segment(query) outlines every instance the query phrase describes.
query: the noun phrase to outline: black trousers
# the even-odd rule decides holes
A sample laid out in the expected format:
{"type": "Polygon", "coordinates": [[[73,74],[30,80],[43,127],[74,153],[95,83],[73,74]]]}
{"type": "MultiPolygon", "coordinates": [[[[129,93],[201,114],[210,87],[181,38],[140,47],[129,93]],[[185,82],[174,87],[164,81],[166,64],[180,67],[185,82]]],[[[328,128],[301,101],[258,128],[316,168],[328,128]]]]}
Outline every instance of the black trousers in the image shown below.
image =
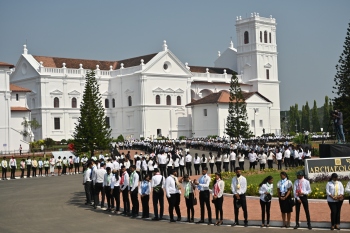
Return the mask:
{"type": "Polygon", "coordinates": [[[329,207],[331,212],[331,224],[332,226],[339,225],[340,223],[340,219],[341,209],[343,202],[344,201],[340,201],[336,202],[328,202],[329,207]]]}
{"type": "Polygon", "coordinates": [[[291,156],[290,159],[289,163],[290,161],[290,166],[293,167],[295,166],[294,157],[291,156]]]}
{"type": "Polygon", "coordinates": [[[186,171],[189,176],[193,175],[192,174],[192,168],[191,170],[192,166],[191,162],[186,162],[186,171]]]}
{"type": "Polygon", "coordinates": [[[43,167],[39,168],[39,176],[42,176],[42,168],[43,167]]]}
{"type": "Polygon", "coordinates": [[[308,204],[308,200],[306,195],[305,195],[301,197],[300,196],[301,203],[298,202],[298,200],[294,200],[296,201],[296,206],[295,204],[296,210],[296,224],[299,224],[300,208],[302,204],[305,212],[305,213],[308,225],[311,223],[309,209],[308,204]]]}
{"type": "Polygon", "coordinates": [[[210,201],[210,195],[209,190],[203,190],[205,191],[200,191],[199,194],[200,207],[201,213],[201,221],[204,221],[204,206],[205,204],[207,209],[208,215],[208,221],[210,222],[212,221],[212,217],[210,201]]]}
{"type": "Polygon", "coordinates": [[[201,163],[201,167],[202,171],[206,166],[207,168],[207,164],[205,163],[201,163]]]}
{"type": "Polygon", "coordinates": [[[273,167],[273,160],[267,160],[269,170],[270,169],[274,168],[273,167]]]}
{"type": "Polygon", "coordinates": [[[255,164],[257,163],[253,162],[250,162],[250,168],[248,169],[255,169],[255,164]]]}
{"type": "Polygon", "coordinates": [[[31,165],[27,165],[27,178],[31,177],[30,176],[31,169],[31,165]]]}
{"type": "Polygon", "coordinates": [[[265,168],[265,163],[261,164],[260,165],[260,170],[264,170],[265,168]]]}
{"type": "Polygon", "coordinates": [[[200,164],[194,164],[195,171],[195,175],[199,175],[200,173],[200,164]]]}
{"type": "Polygon", "coordinates": [[[115,209],[117,211],[121,210],[120,209],[120,188],[119,186],[115,186],[113,190],[113,199],[112,197],[111,203],[112,209],[115,206],[115,209]],[[114,204],[114,200],[115,202],[116,205],[115,205],[114,204]]]}
{"type": "Polygon", "coordinates": [[[107,206],[109,210],[111,207],[111,199],[113,198],[111,192],[111,187],[109,186],[105,186],[104,188],[107,200],[107,206]]]}
{"type": "Polygon", "coordinates": [[[290,160],[290,158],[284,158],[284,162],[286,170],[288,167],[291,167],[290,160]]]}
{"type": "Polygon", "coordinates": [[[32,177],[36,177],[36,172],[37,168],[36,167],[32,167],[32,177]]]}
{"type": "Polygon", "coordinates": [[[80,166],[79,165],[81,164],[77,163],[74,163],[75,171],[76,174],[78,172],[79,173],[80,166]]]}
{"type": "MultiPolygon", "coordinates": [[[[101,194],[104,190],[103,187],[103,183],[95,183],[94,194],[94,206],[97,206],[99,203],[99,195],[101,191],[101,194]]],[[[104,198],[102,195],[101,207],[104,202],[104,198]]]]}
{"type": "Polygon", "coordinates": [[[160,174],[164,176],[165,177],[167,177],[166,170],[166,164],[159,164],[159,166],[160,174]]]}
{"type": "Polygon", "coordinates": [[[181,214],[179,204],[180,206],[180,194],[178,193],[174,194],[172,194],[171,193],[170,198],[168,198],[169,208],[169,212],[170,220],[173,220],[174,218],[173,213],[174,207],[178,218],[181,218],[181,214]]]}
{"type": "Polygon", "coordinates": [[[225,162],[223,163],[223,167],[226,173],[227,172],[229,171],[229,162],[225,162]]]}
{"type": "Polygon", "coordinates": [[[125,214],[129,214],[130,210],[130,204],[128,192],[128,188],[125,188],[122,192],[123,202],[123,206],[124,210],[123,213],[125,214]]]}
{"type": "Polygon", "coordinates": [[[174,167],[174,168],[176,172],[178,177],[180,176],[179,169],[179,167],[174,167]]]}
{"type": "Polygon", "coordinates": [[[239,165],[240,169],[244,171],[244,161],[239,161],[239,165]]]}
{"type": "Polygon", "coordinates": [[[15,174],[16,166],[11,166],[11,179],[15,179],[15,174]]]}
{"type": "MultiPolygon", "coordinates": [[[[248,223],[248,216],[247,209],[246,198],[245,194],[241,194],[240,196],[239,194],[240,198],[241,206],[243,211],[244,217],[244,222],[245,224],[248,223]]],[[[233,202],[234,206],[235,221],[238,225],[239,222],[238,218],[239,214],[239,208],[237,208],[236,203],[237,198],[235,194],[234,196],[234,204],[233,202]]]]}
{"type": "Polygon", "coordinates": [[[270,220],[270,212],[271,202],[265,202],[261,200],[260,199],[260,203],[262,215],[262,224],[265,224],[265,211],[266,213],[266,217],[267,215],[266,221],[267,219],[266,224],[269,224],[270,220]]]}
{"type": "Polygon", "coordinates": [[[235,160],[231,160],[230,163],[230,170],[231,172],[234,171],[235,167],[235,160]]]}
{"type": "Polygon", "coordinates": [[[142,217],[147,218],[149,217],[149,195],[145,195],[142,197],[141,195],[142,211],[142,217]]]}
{"type": "Polygon", "coordinates": [[[213,173],[214,167],[214,163],[209,163],[210,168],[211,172],[211,174],[215,174],[213,173]]]}
{"type": "Polygon", "coordinates": [[[219,172],[221,172],[221,168],[222,162],[217,162],[215,163],[216,165],[217,172],[221,173],[219,172]]]}
{"type": "Polygon", "coordinates": [[[24,170],[26,169],[22,168],[21,169],[21,176],[19,177],[24,178],[24,170]]]}
{"type": "Polygon", "coordinates": [[[277,160],[278,171],[279,170],[283,169],[282,168],[282,160],[277,160]]]}
{"type": "Polygon", "coordinates": [[[63,165],[62,174],[66,174],[67,172],[67,166],[65,165],[63,165]]]}
{"type": "Polygon", "coordinates": [[[163,217],[164,209],[164,192],[162,188],[159,192],[154,192],[153,190],[153,202],[154,214],[155,218],[158,218],[158,203],[160,208],[159,214],[159,218],[161,218],[163,217]]]}
{"type": "Polygon", "coordinates": [[[180,176],[183,177],[184,175],[184,166],[182,165],[179,166],[180,170],[180,176]]]}
{"type": "Polygon", "coordinates": [[[87,204],[90,204],[91,202],[91,196],[92,198],[91,192],[91,188],[92,184],[91,186],[91,181],[89,181],[85,183],[84,186],[85,191],[86,199],[87,204]]]}
{"type": "Polygon", "coordinates": [[[216,220],[219,220],[219,214],[220,216],[220,220],[223,220],[223,196],[221,196],[221,197],[214,200],[214,201],[215,208],[216,220]]]}
{"type": "Polygon", "coordinates": [[[7,168],[2,167],[2,179],[6,179],[7,177],[7,168]]]}
{"type": "Polygon", "coordinates": [[[132,204],[132,215],[138,215],[139,211],[139,207],[138,194],[138,187],[137,187],[132,191],[130,191],[130,195],[132,204]]]}
{"type": "Polygon", "coordinates": [[[49,167],[45,167],[45,175],[49,175],[48,174],[49,167]]]}
{"type": "Polygon", "coordinates": [[[187,219],[189,220],[193,220],[194,218],[194,204],[193,206],[194,195],[193,193],[189,193],[189,197],[187,198],[185,198],[185,200],[187,211],[187,219]]]}
{"type": "Polygon", "coordinates": [[[172,166],[167,166],[167,174],[171,174],[172,168],[172,166]]]}

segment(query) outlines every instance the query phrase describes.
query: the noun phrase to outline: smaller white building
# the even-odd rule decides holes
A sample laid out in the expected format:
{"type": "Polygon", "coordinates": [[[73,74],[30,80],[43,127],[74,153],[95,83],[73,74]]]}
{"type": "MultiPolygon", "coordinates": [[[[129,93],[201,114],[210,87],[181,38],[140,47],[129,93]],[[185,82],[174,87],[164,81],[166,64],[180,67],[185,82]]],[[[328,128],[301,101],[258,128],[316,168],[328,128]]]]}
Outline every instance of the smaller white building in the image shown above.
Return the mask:
{"type": "Polygon", "coordinates": [[[14,66],[8,63],[0,62],[0,104],[2,112],[0,115],[0,154],[9,153],[18,153],[21,145],[23,151],[28,151],[30,138],[29,136],[25,137],[20,133],[23,132],[24,128],[22,124],[24,118],[28,120],[30,119],[30,111],[26,104],[27,102],[26,95],[30,90],[10,83],[10,75],[14,66]]]}
{"type": "MultiPolygon", "coordinates": [[[[213,93],[203,98],[197,100],[185,106],[192,108],[192,133],[193,137],[206,137],[209,135],[217,135],[220,137],[227,137],[225,131],[228,113],[230,92],[223,90],[217,93],[213,93]]],[[[250,130],[254,135],[258,136],[262,135],[264,130],[270,128],[271,123],[270,120],[270,114],[272,102],[258,92],[242,92],[246,103],[248,122],[250,125],[250,130]]]]}

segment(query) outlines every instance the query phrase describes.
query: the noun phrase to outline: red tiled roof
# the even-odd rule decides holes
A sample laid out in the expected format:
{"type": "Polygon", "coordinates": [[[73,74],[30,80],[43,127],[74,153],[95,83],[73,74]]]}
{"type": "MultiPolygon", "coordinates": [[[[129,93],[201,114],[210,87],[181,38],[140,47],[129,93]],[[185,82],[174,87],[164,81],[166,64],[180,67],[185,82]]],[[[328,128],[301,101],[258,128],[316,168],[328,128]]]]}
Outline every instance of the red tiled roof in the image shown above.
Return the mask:
{"type": "MultiPolygon", "coordinates": [[[[230,95],[229,91],[225,90],[222,90],[222,91],[215,93],[210,94],[207,96],[190,103],[185,106],[190,106],[204,104],[223,103],[229,103],[230,101],[230,95]]],[[[242,94],[244,99],[246,100],[252,96],[252,95],[256,94],[258,95],[268,102],[272,102],[258,92],[243,92],[242,94]]]]}
{"type": "Polygon", "coordinates": [[[31,92],[31,90],[25,88],[12,84],[10,84],[10,90],[14,92],[31,92]]]}
{"type": "Polygon", "coordinates": [[[226,69],[226,73],[229,74],[236,74],[236,72],[228,68],[211,67],[197,66],[190,66],[190,71],[193,72],[202,73],[206,73],[206,69],[208,68],[208,72],[211,73],[218,74],[222,74],[224,73],[224,69],[226,69]]]}
{"type": "Polygon", "coordinates": [[[24,107],[11,107],[11,111],[30,111],[28,108],[24,107]]]}
{"type": "Polygon", "coordinates": [[[62,64],[65,63],[67,68],[73,68],[78,69],[82,63],[84,69],[90,69],[95,70],[98,64],[100,70],[110,70],[111,65],[113,70],[120,68],[120,64],[123,63],[125,68],[140,65],[141,63],[141,59],[143,59],[145,64],[151,60],[158,53],[153,53],[155,54],[151,54],[132,58],[122,60],[118,61],[110,61],[90,60],[86,59],[66,58],[53,57],[43,56],[32,56],[39,62],[43,61],[43,66],[46,67],[62,68],[62,64]]]}
{"type": "Polygon", "coordinates": [[[5,62],[1,62],[0,60],[0,66],[9,66],[7,67],[12,68],[15,66],[13,65],[5,62]]]}

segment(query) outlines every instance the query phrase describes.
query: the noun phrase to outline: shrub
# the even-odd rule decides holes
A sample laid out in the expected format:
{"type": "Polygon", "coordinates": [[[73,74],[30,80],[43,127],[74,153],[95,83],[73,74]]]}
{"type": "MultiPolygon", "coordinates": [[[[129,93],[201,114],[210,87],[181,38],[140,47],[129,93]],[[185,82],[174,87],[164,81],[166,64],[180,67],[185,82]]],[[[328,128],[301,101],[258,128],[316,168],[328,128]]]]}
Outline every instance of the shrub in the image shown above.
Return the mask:
{"type": "Polygon", "coordinates": [[[67,140],[66,139],[62,139],[61,142],[61,144],[67,144],[67,140]]]}
{"type": "Polygon", "coordinates": [[[186,138],[186,136],[181,136],[180,135],[179,140],[185,140],[186,138]]]}

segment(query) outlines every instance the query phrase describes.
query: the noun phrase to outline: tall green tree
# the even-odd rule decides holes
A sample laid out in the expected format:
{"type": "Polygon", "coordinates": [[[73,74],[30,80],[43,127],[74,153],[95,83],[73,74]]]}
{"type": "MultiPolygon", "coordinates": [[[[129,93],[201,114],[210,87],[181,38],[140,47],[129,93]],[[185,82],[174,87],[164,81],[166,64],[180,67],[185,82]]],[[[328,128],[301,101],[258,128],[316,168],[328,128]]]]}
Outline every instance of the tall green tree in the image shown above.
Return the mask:
{"type": "Polygon", "coordinates": [[[295,122],[296,120],[295,124],[296,123],[294,126],[294,128],[296,124],[296,129],[299,133],[301,130],[301,122],[300,115],[298,107],[298,104],[295,104],[294,110],[295,122]]]}
{"type": "Polygon", "coordinates": [[[305,125],[304,130],[310,131],[310,108],[307,100],[305,107],[305,125]]]}
{"type": "Polygon", "coordinates": [[[96,79],[94,71],[91,71],[86,74],[86,82],[82,101],[80,107],[80,117],[78,118],[78,122],[75,126],[75,131],[73,134],[74,145],[74,149],[79,152],[90,152],[90,155],[93,156],[95,150],[100,149],[107,149],[112,141],[111,135],[111,131],[110,127],[106,123],[105,110],[102,104],[102,98],[99,90],[99,86],[96,79]]]}
{"type": "Polygon", "coordinates": [[[301,114],[301,128],[300,132],[303,130],[305,130],[306,124],[306,110],[304,105],[302,105],[301,114]]]}
{"type": "Polygon", "coordinates": [[[226,132],[231,138],[234,137],[239,138],[243,137],[244,138],[248,138],[251,134],[249,129],[249,125],[247,122],[247,113],[245,100],[242,93],[236,74],[233,74],[231,78],[230,89],[230,98],[227,121],[226,126],[226,132]]]}
{"type": "Polygon", "coordinates": [[[314,103],[311,114],[312,115],[311,120],[312,118],[312,131],[315,132],[320,132],[320,122],[318,112],[317,103],[316,105],[316,100],[314,100],[314,103]]]}
{"type": "Polygon", "coordinates": [[[334,108],[339,110],[343,113],[343,117],[344,123],[343,121],[344,132],[346,133],[350,132],[350,74],[350,23],[349,23],[343,47],[343,51],[340,57],[336,66],[336,74],[334,80],[335,84],[333,87],[334,91],[332,92],[337,95],[334,99],[334,108]]]}
{"type": "Polygon", "coordinates": [[[295,128],[296,121],[295,108],[294,106],[290,106],[289,114],[290,118],[289,116],[288,126],[289,132],[295,132],[296,129],[295,128]]]}
{"type": "Polygon", "coordinates": [[[325,102],[323,106],[323,125],[322,123],[323,131],[326,132],[327,132],[329,124],[330,119],[330,115],[329,100],[328,96],[325,96],[325,102]]]}

